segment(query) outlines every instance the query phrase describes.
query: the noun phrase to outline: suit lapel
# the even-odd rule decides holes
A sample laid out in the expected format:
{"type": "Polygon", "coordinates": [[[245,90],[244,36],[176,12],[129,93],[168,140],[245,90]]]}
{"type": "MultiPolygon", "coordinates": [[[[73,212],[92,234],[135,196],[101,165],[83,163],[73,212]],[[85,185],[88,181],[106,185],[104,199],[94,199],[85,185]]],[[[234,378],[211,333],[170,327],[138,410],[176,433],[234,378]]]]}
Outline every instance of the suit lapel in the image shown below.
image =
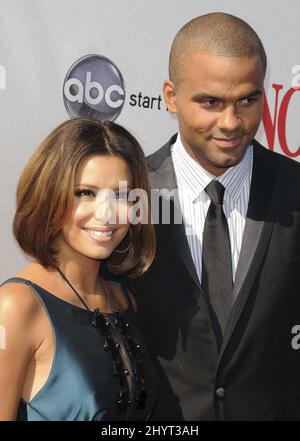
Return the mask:
{"type": "Polygon", "coordinates": [[[253,168],[249,203],[240,256],[237,271],[234,289],[234,295],[235,301],[228,322],[223,341],[220,357],[221,358],[248,299],[249,293],[260,265],[262,261],[269,242],[273,227],[273,223],[272,208],[276,201],[274,196],[275,190],[276,174],[274,169],[270,165],[270,161],[266,164],[264,160],[264,152],[260,151],[265,148],[254,142],[254,153],[253,168]]]}
{"type": "MultiPolygon", "coordinates": [[[[178,188],[174,168],[169,149],[169,155],[163,160],[158,169],[150,173],[152,181],[152,188],[161,190],[163,189],[167,190],[164,195],[161,191],[162,202],[166,207],[166,212],[171,206],[171,211],[174,215],[175,219],[180,219],[182,216],[179,201],[175,196],[175,203],[169,199],[171,192],[178,195],[177,190],[178,188]]],[[[159,240],[170,241],[175,248],[176,251],[182,260],[183,264],[199,289],[200,289],[200,285],[198,277],[191,254],[187,239],[186,237],[184,223],[174,223],[174,219],[171,219],[171,224],[160,224],[159,235],[159,240]]]]}
{"type": "Polygon", "coordinates": [[[197,288],[201,290],[201,288],[198,276],[195,267],[192,257],[188,242],[186,237],[184,224],[176,225],[173,224],[171,228],[171,239],[178,255],[181,257],[183,264],[197,287],[197,288]]]}

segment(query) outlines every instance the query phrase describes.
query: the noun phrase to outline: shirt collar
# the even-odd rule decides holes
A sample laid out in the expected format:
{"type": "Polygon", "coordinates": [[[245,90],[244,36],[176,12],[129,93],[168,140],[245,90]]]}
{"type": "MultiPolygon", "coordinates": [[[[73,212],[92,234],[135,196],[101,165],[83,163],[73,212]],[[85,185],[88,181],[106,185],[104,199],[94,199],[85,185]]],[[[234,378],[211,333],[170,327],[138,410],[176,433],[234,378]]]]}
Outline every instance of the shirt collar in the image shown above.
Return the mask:
{"type": "Polygon", "coordinates": [[[226,189],[224,199],[231,198],[236,202],[240,197],[243,187],[247,180],[251,180],[253,157],[253,146],[249,144],[242,159],[238,164],[227,169],[225,173],[217,177],[207,171],[196,161],[189,155],[183,145],[179,134],[174,144],[171,149],[171,153],[177,179],[179,186],[182,187],[189,197],[195,202],[207,196],[204,190],[209,183],[213,180],[217,180],[224,185],[226,189]]]}

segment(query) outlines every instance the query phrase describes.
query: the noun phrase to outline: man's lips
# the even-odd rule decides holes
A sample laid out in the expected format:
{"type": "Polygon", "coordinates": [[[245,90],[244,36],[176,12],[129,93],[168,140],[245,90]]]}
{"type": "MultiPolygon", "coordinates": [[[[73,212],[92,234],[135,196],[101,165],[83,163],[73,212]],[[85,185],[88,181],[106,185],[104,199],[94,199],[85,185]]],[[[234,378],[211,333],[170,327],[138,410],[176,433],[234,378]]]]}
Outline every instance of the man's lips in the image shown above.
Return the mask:
{"type": "Polygon", "coordinates": [[[214,142],[220,147],[226,148],[226,147],[230,148],[238,146],[240,144],[242,137],[243,136],[238,136],[240,137],[228,138],[219,138],[213,137],[214,142]]]}

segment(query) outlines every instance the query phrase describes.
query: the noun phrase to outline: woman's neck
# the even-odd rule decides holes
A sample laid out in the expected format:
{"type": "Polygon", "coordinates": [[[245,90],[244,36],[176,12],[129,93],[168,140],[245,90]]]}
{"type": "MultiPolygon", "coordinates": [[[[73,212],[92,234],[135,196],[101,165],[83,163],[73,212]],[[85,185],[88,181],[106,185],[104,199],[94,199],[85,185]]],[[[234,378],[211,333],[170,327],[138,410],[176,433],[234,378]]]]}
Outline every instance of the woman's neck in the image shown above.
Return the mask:
{"type": "Polygon", "coordinates": [[[58,264],[57,266],[64,275],[75,289],[83,295],[86,296],[99,293],[100,289],[101,290],[99,282],[99,274],[101,263],[100,261],[88,259],[88,261],[82,262],[76,261],[74,260],[58,259],[58,264]]]}

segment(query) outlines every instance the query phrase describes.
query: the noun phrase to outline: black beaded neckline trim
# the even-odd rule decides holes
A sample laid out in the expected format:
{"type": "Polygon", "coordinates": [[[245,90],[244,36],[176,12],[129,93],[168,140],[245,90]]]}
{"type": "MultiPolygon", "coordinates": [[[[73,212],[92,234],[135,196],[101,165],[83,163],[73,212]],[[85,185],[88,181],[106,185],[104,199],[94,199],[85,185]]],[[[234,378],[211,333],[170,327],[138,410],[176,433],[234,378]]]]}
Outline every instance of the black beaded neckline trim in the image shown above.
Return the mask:
{"type": "MultiPolygon", "coordinates": [[[[136,409],[143,410],[148,402],[147,396],[147,392],[144,387],[145,381],[144,376],[142,372],[141,360],[139,356],[141,345],[137,344],[132,336],[128,333],[129,323],[124,320],[119,311],[113,309],[105,287],[99,278],[106,299],[113,313],[109,315],[100,312],[98,308],[94,310],[92,321],[92,325],[101,331],[105,339],[104,349],[111,354],[114,365],[114,375],[118,378],[120,385],[120,392],[117,401],[117,405],[121,415],[122,420],[129,420],[132,406],[136,409]],[[124,344],[128,358],[129,366],[131,370],[132,380],[132,387],[130,392],[127,377],[130,373],[124,364],[124,361],[120,353],[120,343],[116,343],[114,339],[114,334],[119,336],[124,344]]],[[[92,311],[87,304],[68,279],[59,267],[55,267],[65,281],[70,287],[88,311],[92,311]]]]}
{"type": "Polygon", "coordinates": [[[117,405],[123,419],[128,419],[132,407],[141,410],[145,409],[146,405],[149,401],[147,397],[147,392],[144,387],[145,380],[144,377],[146,373],[142,374],[141,360],[139,356],[141,349],[141,345],[137,343],[134,338],[130,335],[128,331],[130,324],[124,320],[119,311],[115,311],[108,319],[97,308],[94,312],[94,316],[92,321],[92,325],[100,330],[105,339],[104,350],[110,353],[112,357],[114,365],[114,375],[118,378],[120,385],[120,392],[117,401],[117,405]],[[120,344],[115,342],[113,335],[117,332],[122,338],[129,360],[130,367],[132,371],[132,389],[130,392],[128,384],[127,377],[130,373],[124,364],[123,358],[120,353],[120,344]]]}

